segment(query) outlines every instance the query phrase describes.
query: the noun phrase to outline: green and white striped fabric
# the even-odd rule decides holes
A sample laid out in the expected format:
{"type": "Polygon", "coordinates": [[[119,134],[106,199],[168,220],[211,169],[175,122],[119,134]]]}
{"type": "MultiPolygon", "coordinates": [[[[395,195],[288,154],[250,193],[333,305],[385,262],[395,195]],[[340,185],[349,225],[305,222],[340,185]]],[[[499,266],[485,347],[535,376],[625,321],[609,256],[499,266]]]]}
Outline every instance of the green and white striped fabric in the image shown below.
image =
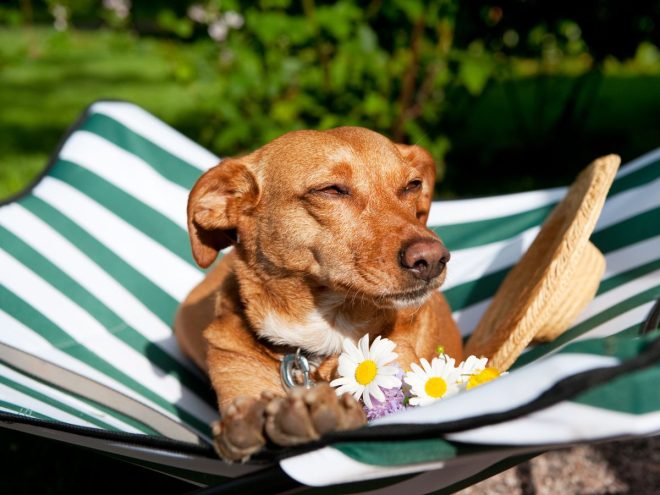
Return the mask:
{"type": "MultiPolygon", "coordinates": [[[[200,174],[219,159],[136,106],[121,102],[101,102],[93,104],[69,133],[45,173],[29,191],[0,208],[0,420],[5,426],[102,450],[201,484],[243,475],[278,465],[292,479],[315,488],[331,484],[333,493],[428,493],[453,489],[489,469],[501,469],[519,456],[567,444],[660,433],[660,341],[655,332],[643,337],[636,335],[660,295],[660,149],[624,166],[618,174],[591,240],[606,254],[607,268],[597,296],[566,334],[554,342],[526,351],[509,375],[466,394],[379,420],[360,430],[330,436],[312,449],[269,452],[253,463],[228,466],[213,457],[208,424],[217,418],[213,393],[205,378],[179,352],[170,327],[178,303],[203,276],[190,256],[185,217],[187,192],[200,174]]],[[[541,223],[566,190],[562,188],[487,198],[434,203],[429,221],[453,253],[444,290],[464,335],[469,335],[503,277],[532,241],[541,223]]]]}

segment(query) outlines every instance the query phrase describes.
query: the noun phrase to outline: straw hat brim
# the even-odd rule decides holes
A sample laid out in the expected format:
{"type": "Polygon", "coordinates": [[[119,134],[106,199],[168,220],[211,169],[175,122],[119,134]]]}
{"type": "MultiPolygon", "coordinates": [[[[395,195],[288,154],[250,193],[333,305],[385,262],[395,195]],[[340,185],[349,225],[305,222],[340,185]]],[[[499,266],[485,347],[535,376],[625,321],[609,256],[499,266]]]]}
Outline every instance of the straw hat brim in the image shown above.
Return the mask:
{"type": "Polygon", "coordinates": [[[489,357],[489,365],[503,371],[509,368],[533,339],[550,340],[564,332],[581,311],[594,297],[605,267],[604,257],[589,241],[620,163],[618,155],[609,155],[596,160],[580,173],[564,198],[550,214],[531,246],[506,277],[466,345],[465,354],[489,357]]]}

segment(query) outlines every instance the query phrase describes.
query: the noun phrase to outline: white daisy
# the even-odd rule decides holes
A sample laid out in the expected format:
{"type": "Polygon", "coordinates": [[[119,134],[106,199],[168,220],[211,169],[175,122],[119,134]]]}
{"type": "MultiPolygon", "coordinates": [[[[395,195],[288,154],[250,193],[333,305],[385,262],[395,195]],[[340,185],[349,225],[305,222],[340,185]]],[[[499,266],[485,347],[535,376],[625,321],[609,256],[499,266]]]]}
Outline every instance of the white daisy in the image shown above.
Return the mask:
{"type": "Polygon", "coordinates": [[[457,367],[460,373],[460,384],[468,390],[506,374],[506,372],[502,373],[494,367],[487,367],[488,362],[488,358],[478,358],[473,355],[471,355],[457,367]]]}
{"type": "Polygon", "coordinates": [[[337,388],[336,394],[350,393],[357,399],[362,399],[365,405],[371,409],[372,405],[371,396],[382,403],[386,399],[381,388],[392,388],[401,387],[401,381],[396,375],[399,367],[390,365],[397,358],[397,354],[391,351],[397,346],[391,340],[377,336],[369,347],[369,335],[365,334],[359,341],[356,347],[349,338],[343,341],[343,353],[339,356],[338,365],[338,373],[341,377],[332,381],[330,385],[337,388]]]}
{"type": "Polygon", "coordinates": [[[404,382],[410,386],[411,397],[409,403],[414,406],[424,406],[446,397],[456,394],[459,390],[459,372],[455,365],[455,360],[445,355],[441,355],[443,356],[434,358],[430,364],[426,359],[422,358],[421,361],[422,367],[415,363],[411,363],[412,371],[408,371],[404,378],[404,382]]]}

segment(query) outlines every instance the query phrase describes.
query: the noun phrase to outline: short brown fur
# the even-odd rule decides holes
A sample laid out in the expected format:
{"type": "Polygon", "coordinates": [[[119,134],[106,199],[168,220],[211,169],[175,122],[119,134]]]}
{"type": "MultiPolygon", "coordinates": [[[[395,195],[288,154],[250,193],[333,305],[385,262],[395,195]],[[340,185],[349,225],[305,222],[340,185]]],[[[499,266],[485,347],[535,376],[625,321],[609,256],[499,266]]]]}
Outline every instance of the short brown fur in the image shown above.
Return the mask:
{"type": "Polygon", "coordinates": [[[258,397],[262,390],[284,395],[279,375],[280,357],[301,347],[317,365],[313,376],[318,382],[331,380],[336,369],[337,341],[342,335],[355,341],[365,333],[391,338],[397,343],[398,363],[405,369],[422,357],[431,360],[439,344],[454,358],[462,359],[461,339],[444,297],[436,290],[445,279],[446,270],[430,280],[416,279],[400,266],[399,255],[403,245],[422,239],[440,243],[439,237],[425,226],[434,186],[435,166],[428,152],[420,147],[395,144],[377,133],[362,128],[346,127],[325,131],[299,131],[286,134],[245,157],[226,160],[203,175],[191,190],[188,207],[188,220],[193,256],[202,267],[210,267],[220,250],[233,244],[235,249],[222,258],[180,306],[175,323],[176,336],[184,352],[209,374],[223,413],[238,396],[258,397]]]}

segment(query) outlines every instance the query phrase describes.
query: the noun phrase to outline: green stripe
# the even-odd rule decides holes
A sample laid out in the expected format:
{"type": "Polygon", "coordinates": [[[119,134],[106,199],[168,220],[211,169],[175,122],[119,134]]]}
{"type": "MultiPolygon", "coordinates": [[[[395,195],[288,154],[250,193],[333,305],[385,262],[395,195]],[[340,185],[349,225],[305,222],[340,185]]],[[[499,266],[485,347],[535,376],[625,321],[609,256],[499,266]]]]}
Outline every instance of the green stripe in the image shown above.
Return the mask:
{"type": "Polygon", "coordinates": [[[171,154],[122,124],[105,115],[98,113],[94,113],[87,118],[80,129],[96,134],[123,149],[137,156],[143,160],[163,177],[184,187],[190,189],[202,172],[194,166],[171,154]]]}
{"type": "MultiPolygon", "coordinates": [[[[531,228],[541,224],[552,210],[559,203],[555,202],[545,206],[507,216],[469,222],[439,226],[428,226],[439,235],[450,250],[456,250],[476,247],[495,242],[508,240],[531,228]]],[[[643,186],[660,177],[660,159],[634,172],[615,180],[609,192],[608,199],[622,192],[638,187],[643,186]]],[[[437,207],[441,210],[441,202],[437,207]]]]}
{"type": "Polygon", "coordinates": [[[179,302],[168,294],[91,235],[65,215],[42,200],[34,196],[29,196],[21,199],[20,204],[37,216],[70,241],[120,284],[130,292],[167,325],[171,325],[179,302]]]}
{"type": "Polygon", "coordinates": [[[594,354],[600,356],[613,357],[620,361],[627,361],[637,357],[653,342],[659,337],[658,331],[647,335],[640,335],[639,332],[640,325],[632,325],[626,329],[607,337],[597,337],[572,343],[568,345],[560,351],[563,355],[572,353],[581,354],[594,354]]]}
{"type": "Polygon", "coordinates": [[[464,283],[443,291],[443,293],[453,311],[461,310],[467,307],[480,302],[488,298],[493,296],[500,285],[511,268],[510,267],[485,275],[476,280],[464,283]]]}
{"type": "Polygon", "coordinates": [[[530,228],[541,224],[557,203],[532,210],[503,217],[460,224],[447,225],[438,227],[430,227],[434,232],[440,236],[447,247],[450,251],[480,246],[509,239],[518,235],[530,228]]]}
{"type": "MultiPolygon", "coordinates": [[[[641,168],[627,175],[615,179],[609,192],[608,197],[612,197],[619,193],[641,186],[645,185],[660,177],[660,158],[650,163],[646,164],[641,168]]],[[[625,167],[621,169],[625,171],[625,167]]]]}
{"type": "Polygon", "coordinates": [[[39,329],[39,335],[50,342],[55,347],[78,360],[83,362],[109,377],[133,390],[143,397],[148,399],[176,415],[185,423],[191,425],[206,434],[210,434],[210,429],[208,425],[196,418],[176,404],[170,403],[143,385],[124,373],[84,346],[73,339],[55,324],[26,302],[18,297],[3,286],[0,286],[0,307],[10,315],[30,328],[39,329]]]}
{"type": "Polygon", "coordinates": [[[116,427],[108,424],[95,417],[89,415],[70,406],[26,386],[1,375],[0,376],[0,383],[4,384],[12,389],[17,391],[51,406],[72,416],[77,417],[102,429],[113,431],[121,431],[116,427]]]}
{"type": "Polygon", "coordinates": [[[434,439],[415,440],[379,441],[339,443],[332,446],[345,455],[359,462],[372,465],[387,466],[393,466],[436,461],[447,460],[458,456],[458,448],[453,444],[444,440],[434,439]]]}
{"type": "Polygon", "coordinates": [[[478,453],[484,453],[498,450],[498,446],[476,445],[457,443],[438,438],[388,441],[372,441],[339,443],[332,446],[347,456],[359,462],[371,465],[388,466],[396,466],[429,462],[446,461],[458,457],[478,453]]]}
{"type": "Polygon", "coordinates": [[[150,237],[193,267],[197,268],[191,254],[187,232],[170,219],[140,201],[131,195],[90,171],[69,161],[59,160],[48,174],[72,186],[121,218],[146,235],[150,237]]]}
{"type": "Polygon", "coordinates": [[[598,289],[597,294],[598,295],[602,294],[619,286],[637,279],[660,268],[660,259],[639,266],[625,272],[620,273],[607,279],[602,281],[598,289]]]}
{"type": "MultiPolygon", "coordinates": [[[[649,239],[658,235],[658,227],[660,223],[660,207],[620,222],[593,234],[591,239],[598,248],[605,254],[649,239]]],[[[464,283],[443,291],[454,312],[483,301],[493,296],[512,267],[508,267],[486,275],[479,279],[464,283]]]]}
{"type": "Polygon", "coordinates": [[[623,413],[639,415],[660,412],[660,394],[658,390],[660,379],[660,364],[654,367],[621,376],[603,385],[593,388],[572,400],[577,403],[623,413]]]}
{"type": "Polygon", "coordinates": [[[49,387],[90,405],[108,416],[111,416],[135,428],[145,434],[161,436],[157,431],[144,423],[113,409],[110,408],[105,405],[83,396],[71,390],[65,389],[57,384],[45,381],[43,377],[37,376],[24,370],[16,368],[8,363],[3,363],[8,367],[12,368],[17,372],[34,380],[45,384],[49,387]]]}
{"type": "Polygon", "coordinates": [[[0,406],[22,416],[26,416],[48,421],[54,421],[54,418],[45,415],[31,409],[28,409],[24,407],[20,407],[14,404],[4,401],[0,398],[0,406]]]}
{"type": "Polygon", "coordinates": [[[660,296],[660,285],[635,295],[616,304],[578,324],[571,328],[551,342],[539,345],[520,356],[512,368],[518,368],[536,360],[581,336],[598,326],[630,310],[656,299],[660,296]]]}
{"type": "MultiPolygon", "coordinates": [[[[660,411],[660,395],[657,391],[660,380],[660,362],[653,366],[639,371],[630,373],[593,388],[573,399],[577,403],[624,413],[640,415],[660,411]]],[[[656,331],[646,335],[639,335],[639,325],[635,325],[619,333],[605,338],[596,338],[574,343],[561,350],[562,353],[568,353],[593,354],[614,357],[623,362],[636,358],[660,338],[660,332],[656,331]]]]}
{"type": "Polygon", "coordinates": [[[188,370],[172,356],[146,338],[72,278],[11,232],[0,226],[0,244],[2,248],[73,302],[86,312],[112,335],[132,348],[139,354],[144,356],[166,374],[174,376],[185,386],[200,396],[206,397],[211,405],[214,398],[208,397],[210,388],[207,383],[203,382],[188,370]]]}
{"type": "Polygon", "coordinates": [[[593,233],[590,240],[603,252],[608,253],[623,248],[640,241],[657,236],[660,231],[660,207],[658,207],[622,221],[603,229],[593,233]]]}

